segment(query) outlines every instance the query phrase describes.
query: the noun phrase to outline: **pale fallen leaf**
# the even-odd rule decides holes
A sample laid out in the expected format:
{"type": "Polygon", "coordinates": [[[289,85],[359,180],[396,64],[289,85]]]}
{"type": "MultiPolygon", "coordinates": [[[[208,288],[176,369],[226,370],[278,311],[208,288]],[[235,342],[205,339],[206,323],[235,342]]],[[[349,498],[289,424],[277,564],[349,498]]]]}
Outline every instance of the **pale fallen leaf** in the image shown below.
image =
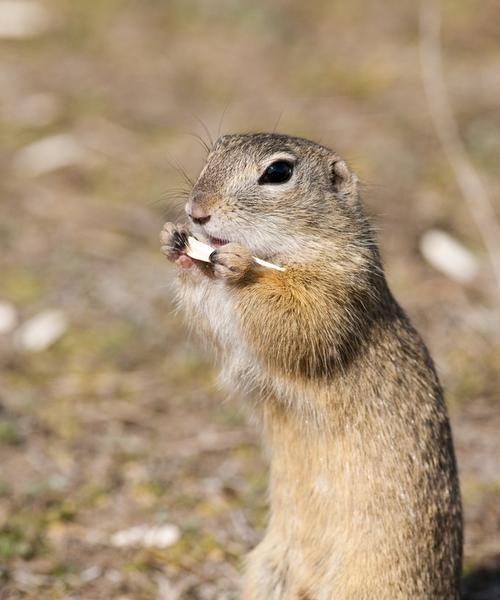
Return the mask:
{"type": "Polygon", "coordinates": [[[18,153],[15,158],[15,167],[22,173],[33,177],[84,162],[86,158],[87,152],[75,137],[69,134],[57,134],[36,141],[22,149],[18,153]]]}
{"type": "Polygon", "coordinates": [[[35,0],[0,0],[0,38],[13,39],[19,39],[36,36],[46,31],[50,23],[49,15],[45,7],[35,0]]]}
{"type": "Polygon", "coordinates": [[[111,545],[118,547],[130,547],[134,546],[143,547],[147,547],[166,548],[176,543],[180,537],[180,530],[176,525],[170,524],[156,526],[140,525],[116,532],[111,537],[111,545]]]}
{"type": "Polygon", "coordinates": [[[14,329],[17,323],[18,318],[16,309],[13,305],[7,302],[0,302],[0,334],[4,334],[8,333],[14,329]]]}
{"type": "Polygon", "coordinates": [[[46,310],[33,317],[22,325],[17,331],[15,336],[15,340],[17,344],[21,349],[33,352],[38,352],[46,350],[49,347],[63,335],[67,328],[67,320],[63,312],[59,310],[46,310]]]}
{"type": "Polygon", "coordinates": [[[473,254],[458,241],[446,232],[437,229],[433,229],[424,233],[420,240],[420,249],[424,257],[430,265],[447,276],[451,279],[461,283],[469,283],[474,279],[479,270],[479,265],[477,260],[473,254]]]}

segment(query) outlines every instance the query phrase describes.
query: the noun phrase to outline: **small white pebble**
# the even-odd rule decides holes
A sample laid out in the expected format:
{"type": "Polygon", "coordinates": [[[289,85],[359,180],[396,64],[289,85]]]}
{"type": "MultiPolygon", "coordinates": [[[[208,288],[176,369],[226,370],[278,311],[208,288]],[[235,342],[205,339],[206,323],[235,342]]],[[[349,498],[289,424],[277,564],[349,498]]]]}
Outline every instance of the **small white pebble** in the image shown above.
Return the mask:
{"type": "Polygon", "coordinates": [[[460,283],[469,283],[474,279],[479,270],[479,265],[477,260],[473,254],[458,241],[446,232],[439,230],[433,229],[424,233],[420,241],[420,249],[422,254],[429,264],[439,271],[447,276],[451,279],[460,283]]]}
{"type": "Polygon", "coordinates": [[[23,324],[17,331],[15,337],[15,341],[20,348],[31,352],[40,352],[45,350],[58,340],[65,332],[68,326],[66,316],[59,310],[48,310],[38,314],[23,324]]]}
{"type": "Polygon", "coordinates": [[[116,569],[108,569],[104,574],[104,576],[108,581],[112,583],[117,584],[121,583],[123,580],[123,575],[116,569]]]}
{"type": "Polygon", "coordinates": [[[67,134],[57,134],[36,141],[17,152],[15,159],[15,166],[20,173],[34,177],[70,166],[83,163],[86,159],[87,151],[74,136],[67,134]]]}
{"type": "Polygon", "coordinates": [[[46,31],[50,23],[49,15],[46,9],[38,2],[34,0],[0,0],[0,38],[11,39],[19,39],[31,37],[38,35],[46,31]]]}
{"type": "Polygon", "coordinates": [[[102,575],[102,569],[99,565],[95,565],[83,570],[80,574],[80,581],[83,583],[88,583],[98,578],[102,575]]]}
{"type": "Polygon", "coordinates": [[[166,548],[176,543],[180,537],[180,529],[175,525],[169,524],[158,526],[140,525],[114,533],[111,537],[111,545],[118,547],[130,547],[134,546],[147,547],[166,548]]]}
{"type": "Polygon", "coordinates": [[[17,323],[18,319],[17,312],[15,308],[12,304],[5,302],[0,302],[0,334],[6,334],[13,330],[17,323]]]}

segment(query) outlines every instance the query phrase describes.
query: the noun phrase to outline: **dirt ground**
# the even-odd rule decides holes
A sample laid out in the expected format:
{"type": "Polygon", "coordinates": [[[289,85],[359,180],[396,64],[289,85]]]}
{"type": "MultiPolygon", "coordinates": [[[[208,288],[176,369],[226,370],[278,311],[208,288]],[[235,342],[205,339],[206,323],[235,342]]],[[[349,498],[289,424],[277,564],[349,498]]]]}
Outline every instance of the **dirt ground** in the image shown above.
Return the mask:
{"type": "MultiPolygon", "coordinates": [[[[181,169],[194,179],[204,160],[201,138],[235,131],[276,130],[317,139],[345,155],[363,182],[366,205],[376,221],[389,284],[429,344],[446,390],[460,470],[466,525],[464,588],[470,600],[500,599],[500,306],[487,253],[438,141],[429,114],[421,81],[418,48],[418,5],[413,2],[316,1],[150,0],[40,0],[38,17],[22,35],[0,37],[0,301],[16,311],[18,321],[0,334],[0,599],[66,600],[236,599],[242,557],[261,537],[266,519],[266,465],[254,432],[237,399],[217,389],[213,364],[189,335],[173,309],[170,287],[173,271],[159,253],[158,234],[163,222],[181,216],[186,184],[181,169]],[[422,234],[436,228],[447,232],[473,255],[479,273],[468,283],[455,281],[430,265],[420,252],[422,234]],[[55,310],[63,334],[45,348],[25,340],[30,318],[55,310]],[[145,531],[163,532],[163,543],[152,543],[145,531]]],[[[500,107],[500,5],[496,1],[447,0],[443,6],[446,83],[464,142],[500,215],[500,107]]]]}

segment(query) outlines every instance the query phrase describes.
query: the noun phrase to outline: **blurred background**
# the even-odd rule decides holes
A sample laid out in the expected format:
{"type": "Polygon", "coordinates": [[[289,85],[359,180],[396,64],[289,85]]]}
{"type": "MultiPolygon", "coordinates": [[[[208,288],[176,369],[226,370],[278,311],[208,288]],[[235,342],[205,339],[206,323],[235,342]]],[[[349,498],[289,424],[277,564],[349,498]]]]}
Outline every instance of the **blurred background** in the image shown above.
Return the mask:
{"type": "MultiPolygon", "coordinates": [[[[421,77],[418,2],[394,0],[371,4],[364,1],[136,0],[0,0],[0,599],[235,599],[242,556],[259,540],[265,525],[267,475],[256,432],[246,421],[237,400],[216,389],[214,367],[174,314],[170,285],[174,272],[159,253],[158,235],[164,221],[182,217],[182,195],[205,161],[203,144],[221,133],[275,130],[318,140],[346,157],[363,182],[366,206],[375,219],[390,285],[429,345],[446,390],[460,469],[466,522],[465,587],[468,599],[500,599],[500,349],[499,296],[488,251],[438,137],[421,77]]],[[[463,142],[489,196],[489,227],[500,213],[500,102],[500,4],[494,0],[445,0],[442,5],[445,84],[463,142]]]]}

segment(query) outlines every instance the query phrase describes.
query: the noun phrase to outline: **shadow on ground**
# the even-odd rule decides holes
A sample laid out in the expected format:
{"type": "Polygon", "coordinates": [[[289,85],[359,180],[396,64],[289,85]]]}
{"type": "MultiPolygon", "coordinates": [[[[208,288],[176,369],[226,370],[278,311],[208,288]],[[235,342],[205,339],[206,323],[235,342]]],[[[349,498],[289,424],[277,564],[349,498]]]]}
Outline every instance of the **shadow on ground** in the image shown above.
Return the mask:
{"type": "Polygon", "coordinates": [[[463,578],[463,600],[500,600],[500,557],[497,557],[496,563],[490,567],[483,567],[475,569],[463,578]]]}

